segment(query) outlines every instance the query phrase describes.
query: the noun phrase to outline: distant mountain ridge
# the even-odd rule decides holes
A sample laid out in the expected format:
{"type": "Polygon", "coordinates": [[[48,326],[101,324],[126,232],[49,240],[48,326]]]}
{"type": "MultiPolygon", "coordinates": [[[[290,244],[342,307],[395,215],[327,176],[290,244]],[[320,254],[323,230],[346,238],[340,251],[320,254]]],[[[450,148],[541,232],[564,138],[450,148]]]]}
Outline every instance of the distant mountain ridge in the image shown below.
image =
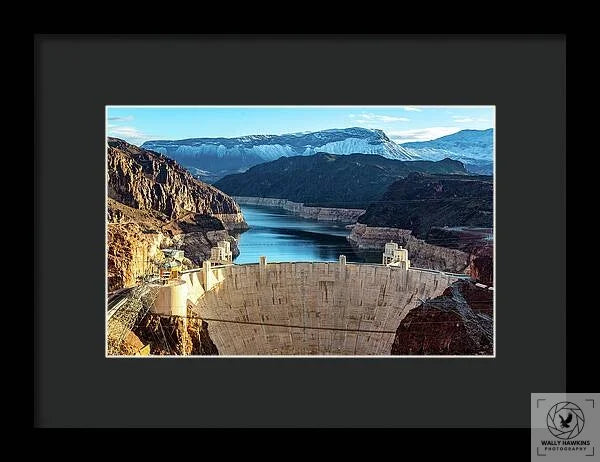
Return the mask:
{"type": "Polygon", "coordinates": [[[481,174],[493,174],[493,145],[494,139],[493,128],[483,130],[462,130],[453,134],[429,141],[403,143],[400,146],[407,150],[413,157],[431,160],[437,160],[448,158],[459,160],[464,164],[469,172],[481,174]]]}
{"type": "Polygon", "coordinates": [[[228,174],[242,172],[255,165],[283,157],[300,156],[309,156],[319,152],[325,152],[333,154],[375,154],[398,160],[414,160],[419,158],[389,139],[382,130],[355,127],[351,128],[322,130],[323,131],[277,135],[255,135],[232,138],[194,138],[179,140],[154,140],[143,143],[142,148],[158,152],[172,158],[202,180],[212,182],[228,174]]]}
{"type": "Polygon", "coordinates": [[[493,174],[493,129],[481,130],[465,130],[433,140],[398,144],[391,140],[382,130],[353,127],[352,128],[336,129],[279,135],[251,135],[234,138],[191,138],[179,140],[151,140],[141,144],[142,148],[157,152],[175,160],[202,181],[212,183],[229,174],[243,172],[252,166],[277,159],[281,157],[308,156],[321,152],[336,154],[373,154],[396,160],[431,160],[436,161],[448,158],[461,161],[470,173],[493,174]]]}
{"type": "Polygon", "coordinates": [[[412,172],[418,172],[434,174],[445,174],[466,175],[467,173],[462,163],[449,159],[438,161],[399,161],[372,154],[358,154],[340,155],[324,153],[318,153],[311,156],[282,157],[277,160],[254,166],[244,173],[228,175],[213,185],[231,196],[261,197],[285,199],[311,206],[354,208],[362,209],[378,199],[394,181],[407,176],[412,172]]]}

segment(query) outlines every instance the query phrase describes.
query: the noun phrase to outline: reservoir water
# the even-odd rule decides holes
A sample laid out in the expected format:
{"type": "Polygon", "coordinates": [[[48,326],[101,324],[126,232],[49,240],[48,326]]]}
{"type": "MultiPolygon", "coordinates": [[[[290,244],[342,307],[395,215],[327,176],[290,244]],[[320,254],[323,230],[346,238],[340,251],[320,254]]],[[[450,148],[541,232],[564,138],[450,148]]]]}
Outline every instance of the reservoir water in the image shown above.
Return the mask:
{"type": "MultiPolygon", "coordinates": [[[[364,262],[366,257],[357,255],[347,241],[346,237],[349,233],[344,224],[313,220],[302,218],[280,208],[250,205],[241,205],[242,212],[251,229],[237,236],[240,255],[235,259],[235,263],[257,263],[261,255],[267,256],[267,262],[288,261],[292,262],[313,261],[337,261],[340,254],[345,254],[348,262],[364,262]]],[[[373,261],[379,261],[381,253],[377,251],[377,255],[373,255],[373,261]]]]}

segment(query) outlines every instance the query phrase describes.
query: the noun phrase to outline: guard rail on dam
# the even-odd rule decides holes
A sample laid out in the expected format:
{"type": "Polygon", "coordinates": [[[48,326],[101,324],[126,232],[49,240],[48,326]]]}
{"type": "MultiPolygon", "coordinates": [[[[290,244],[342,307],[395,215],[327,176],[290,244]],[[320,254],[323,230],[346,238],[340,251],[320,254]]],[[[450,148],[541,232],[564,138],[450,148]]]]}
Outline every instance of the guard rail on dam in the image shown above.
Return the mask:
{"type": "Polygon", "coordinates": [[[415,268],[406,269],[381,265],[338,262],[291,262],[267,263],[263,260],[259,263],[211,266],[207,261],[201,268],[184,272],[180,279],[162,287],[152,308],[153,312],[169,316],[188,316],[187,307],[191,308],[192,314],[209,322],[209,332],[221,355],[389,355],[396,330],[403,317],[422,300],[440,295],[446,287],[458,279],[468,276],[415,268]]]}

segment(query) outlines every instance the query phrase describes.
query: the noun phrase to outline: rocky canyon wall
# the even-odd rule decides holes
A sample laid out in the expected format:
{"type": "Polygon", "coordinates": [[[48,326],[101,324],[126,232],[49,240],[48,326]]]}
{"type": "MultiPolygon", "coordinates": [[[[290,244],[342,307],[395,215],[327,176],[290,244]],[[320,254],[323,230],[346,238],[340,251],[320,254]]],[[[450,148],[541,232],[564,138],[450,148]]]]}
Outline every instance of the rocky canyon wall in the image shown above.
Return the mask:
{"type": "Polygon", "coordinates": [[[213,187],[197,180],[172,160],[151,151],[144,150],[118,139],[109,138],[107,154],[108,193],[107,204],[107,236],[108,292],[124,287],[135,285],[139,277],[157,271],[158,265],[164,257],[160,249],[174,246],[184,251],[189,266],[199,266],[210,254],[210,248],[217,245],[219,240],[229,240],[235,257],[239,254],[236,239],[229,235],[229,231],[246,229],[247,225],[237,203],[230,197],[213,187]]]}
{"type": "Polygon", "coordinates": [[[169,238],[161,233],[144,233],[140,226],[132,223],[126,224],[109,223],[107,231],[108,287],[109,292],[125,287],[136,285],[137,279],[152,270],[152,261],[161,261],[164,257],[160,249],[168,246],[169,238]]]}
{"type": "Polygon", "coordinates": [[[493,355],[493,291],[476,286],[473,282],[461,280],[454,283],[439,296],[426,301],[411,311],[403,319],[398,327],[391,351],[393,355],[493,355]]]}
{"type": "Polygon", "coordinates": [[[150,345],[150,355],[219,355],[218,349],[211,338],[207,323],[199,319],[189,318],[169,318],[150,313],[134,328],[134,333],[142,343],[150,345]]]}
{"type": "Polygon", "coordinates": [[[494,282],[493,248],[493,245],[479,247],[474,249],[470,257],[469,273],[473,279],[486,285],[493,286],[494,282]]]}
{"type": "Polygon", "coordinates": [[[192,213],[218,217],[228,229],[243,229],[247,227],[238,205],[233,199],[214,187],[196,180],[190,173],[175,162],[161,154],[146,150],[114,138],[109,138],[107,155],[108,187],[109,196],[119,202],[138,210],[154,210],[162,213],[171,219],[177,219],[192,213]]]}
{"type": "Polygon", "coordinates": [[[125,287],[136,285],[140,277],[158,271],[158,266],[164,258],[161,249],[173,247],[183,250],[186,258],[185,262],[187,267],[200,266],[203,260],[210,258],[210,249],[217,245],[218,241],[229,240],[234,256],[240,255],[236,239],[230,235],[219,220],[213,217],[196,218],[188,221],[166,221],[158,215],[153,215],[149,212],[133,209],[108,198],[107,233],[108,287],[109,292],[125,287]]]}
{"type": "Polygon", "coordinates": [[[165,257],[160,249],[171,246],[173,242],[168,233],[162,231],[161,227],[163,223],[160,216],[151,212],[132,209],[109,198],[107,202],[107,241],[108,291],[111,292],[118,289],[135,285],[139,277],[155,270],[157,264],[165,257]]]}
{"type": "Polygon", "coordinates": [[[454,249],[428,244],[423,240],[415,238],[410,230],[384,227],[371,227],[360,223],[354,224],[347,239],[358,252],[362,250],[376,250],[383,251],[386,242],[393,241],[407,249],[412,266],[437,270],[459,273],[463,273],[469,268],[470,258],[469,253],[454,249]]]}

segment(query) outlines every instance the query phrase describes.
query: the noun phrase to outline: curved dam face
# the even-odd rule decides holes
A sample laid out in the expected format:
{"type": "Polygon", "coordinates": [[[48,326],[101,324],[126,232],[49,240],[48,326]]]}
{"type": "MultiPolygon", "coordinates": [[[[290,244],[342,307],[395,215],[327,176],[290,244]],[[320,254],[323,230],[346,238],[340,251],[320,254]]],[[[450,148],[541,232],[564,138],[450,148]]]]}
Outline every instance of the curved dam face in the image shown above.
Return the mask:
{"type": "Polygon", "coordinates": [[[221,355],[389,355],[396,330],[403,317],[422,300],[439,295],[458,278],[441,273],[376,265],[314,262],[298,263],[241,264],[216,269],[219,282],[210,290],[198,292],[189,301],[193,306],[193,311],[208,322],[211,337],[221,355]]]}

